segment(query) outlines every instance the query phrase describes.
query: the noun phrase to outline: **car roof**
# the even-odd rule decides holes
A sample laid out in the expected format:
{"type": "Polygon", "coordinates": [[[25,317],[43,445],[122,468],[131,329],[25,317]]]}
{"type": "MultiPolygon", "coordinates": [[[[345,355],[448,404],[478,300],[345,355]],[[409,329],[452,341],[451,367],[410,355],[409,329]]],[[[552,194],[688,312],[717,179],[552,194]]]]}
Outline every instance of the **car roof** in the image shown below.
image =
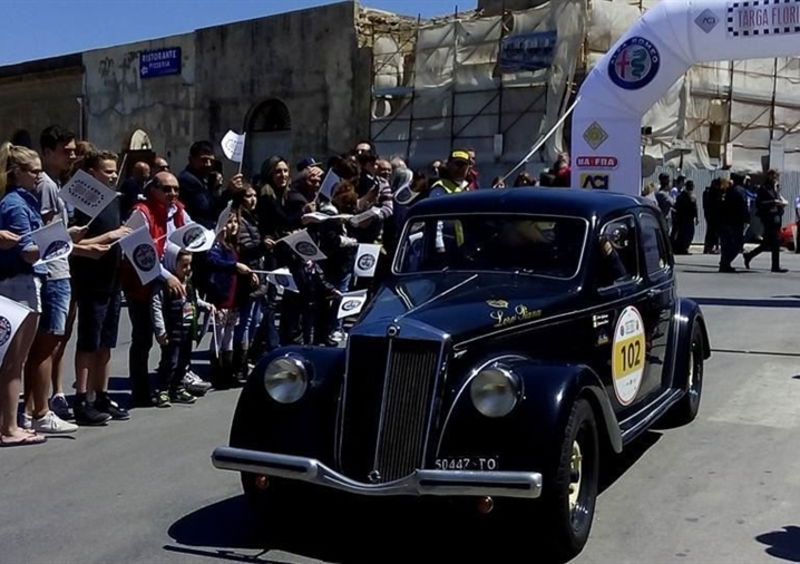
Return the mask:
{"type": "Polygon", "coordinates": [[[409,212],[409,217],[421,215],[440,215],[468,213],[521,213],[563,215],[589,218],[595,216],[602,217],[612,212],[646,204],[642,198],[618,193],[580,189],[541,187],[528,188],[484,189],[426,199],[413,206],[409,212]]]}

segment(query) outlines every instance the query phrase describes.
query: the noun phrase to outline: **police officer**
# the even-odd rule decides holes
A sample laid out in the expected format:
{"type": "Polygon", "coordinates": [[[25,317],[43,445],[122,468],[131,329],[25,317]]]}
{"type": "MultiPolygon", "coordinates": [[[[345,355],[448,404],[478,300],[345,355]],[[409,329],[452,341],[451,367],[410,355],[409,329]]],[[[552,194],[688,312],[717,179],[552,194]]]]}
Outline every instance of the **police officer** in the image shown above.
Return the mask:
{"type": "Polygon", "coordinates": [[[434,197],[461,192],[467,189],[468,183],[467,178],[470,167],[470,158],[469,153],[465,150],[456,150],[451,153],[441,177],[431,187],[429,196],[434,197]]]}
{"type": "Polygon", "coordinates": [[[764,250],[770,250],[772,262],[771,267],[772,272],[784,273],[788,270],[780,267],[780,253],[779,236],[785,207],[787,203],[779,193],[779,172],[773,169],[767,172],[764,183],[759,189],[756,196],[756,214],[762,222],[764,227],[763,241],[758,247],[743,255],[746,268],[750,269],[750,261],[764,250]]]}

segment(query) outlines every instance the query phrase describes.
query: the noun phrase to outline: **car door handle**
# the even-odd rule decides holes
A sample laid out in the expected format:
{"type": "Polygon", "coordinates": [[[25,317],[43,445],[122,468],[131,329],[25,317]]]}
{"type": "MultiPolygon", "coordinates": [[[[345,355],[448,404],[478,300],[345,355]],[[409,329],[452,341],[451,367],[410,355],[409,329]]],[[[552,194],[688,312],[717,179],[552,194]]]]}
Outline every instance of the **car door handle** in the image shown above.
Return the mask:
{"type": "Polygon", "coordinates": [[[653,298],[659,295],[660,291],[658,289],[652,288],[648,290],[647,289],[646,296],[649,298],[653,298]]]}

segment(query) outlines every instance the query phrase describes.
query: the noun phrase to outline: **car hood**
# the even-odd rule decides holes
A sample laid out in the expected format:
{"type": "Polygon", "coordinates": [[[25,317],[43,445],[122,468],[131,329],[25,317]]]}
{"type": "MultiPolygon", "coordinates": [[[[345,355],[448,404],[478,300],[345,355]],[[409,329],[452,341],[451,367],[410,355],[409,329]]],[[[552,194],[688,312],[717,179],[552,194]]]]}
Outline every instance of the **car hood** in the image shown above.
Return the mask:
{"type": "Polygon", "coordinates": [[[388,326],[395,325],[402,330],[403,326],[424,326],[449,335],[457,342],[480,335],[551,317],[583,306],[581,288],[575,280],[566,281],[509,273],[443,273],[434,275],[409,275],[393,279],[379,290],[353,331],[353,334],[385,335],[388,326]]]}

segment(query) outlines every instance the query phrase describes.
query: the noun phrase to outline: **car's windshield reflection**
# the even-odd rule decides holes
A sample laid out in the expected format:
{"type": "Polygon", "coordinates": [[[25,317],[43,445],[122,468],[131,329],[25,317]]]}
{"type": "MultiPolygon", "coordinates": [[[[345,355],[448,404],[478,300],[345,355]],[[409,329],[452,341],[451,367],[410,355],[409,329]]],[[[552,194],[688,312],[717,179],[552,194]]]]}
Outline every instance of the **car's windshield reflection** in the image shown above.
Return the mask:
{"type": "Polygon", "coordinates": [[[451,271],[503,271],[559,278],[570,278],[576,275],[582,258],[588,222],[580,218],[547,216],[477,214],[457,217],[427,217],[411,221],[405,229],[395,265],[395,273],[400,274],[451,271]]]}

